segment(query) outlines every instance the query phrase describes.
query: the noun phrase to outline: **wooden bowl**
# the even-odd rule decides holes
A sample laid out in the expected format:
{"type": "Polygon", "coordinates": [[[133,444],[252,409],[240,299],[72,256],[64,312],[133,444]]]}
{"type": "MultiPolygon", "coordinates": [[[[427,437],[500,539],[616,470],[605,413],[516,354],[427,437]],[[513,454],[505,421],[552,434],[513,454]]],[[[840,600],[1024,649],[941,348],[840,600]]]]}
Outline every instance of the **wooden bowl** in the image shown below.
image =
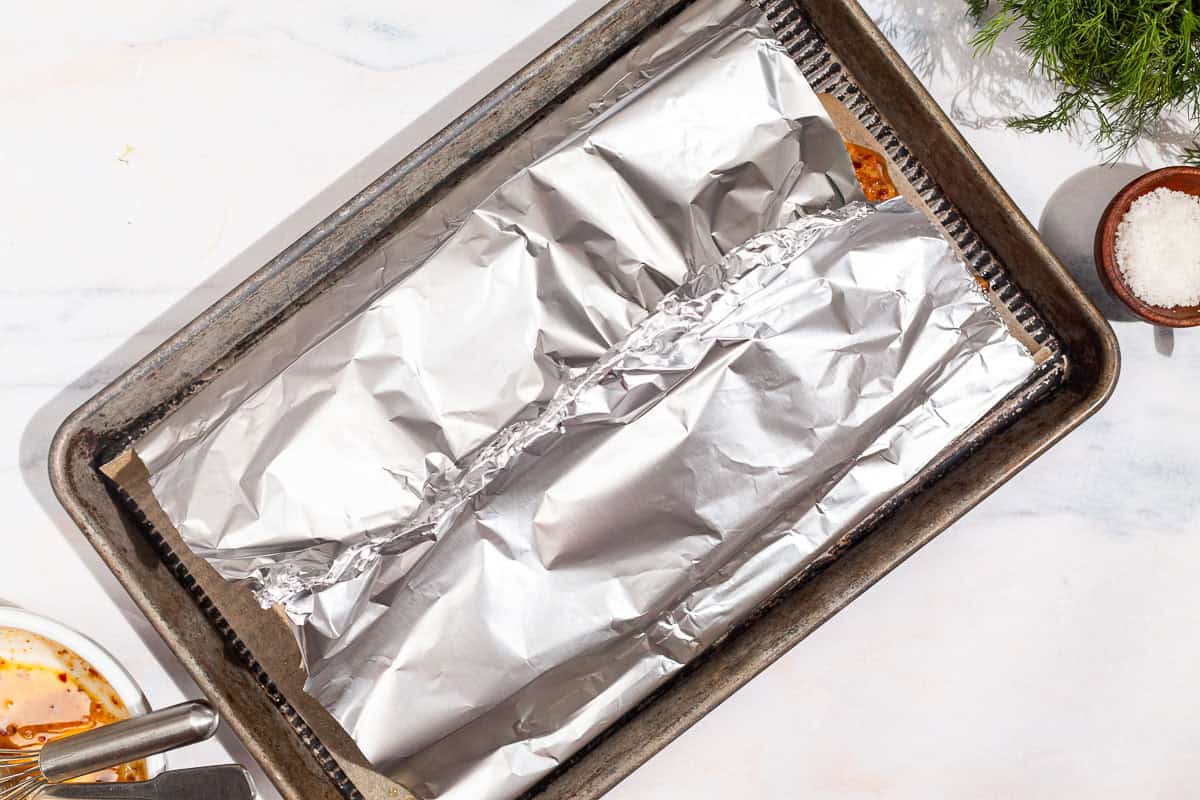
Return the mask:
{"type": "Polygon", "coordinates": [[[1136,199],[1156,189],[1165,188],[1200,196],[1200,168],[1180,166],[1173,166],[1152,171],[1132,181],[1117,194],[1101,216],[1095,238],[1095,263],[1101,281],[1108,291],[1124,303],[1134,314],[1154,324],[1173,327],[1190,327],[1200,325],[1200,305],[1165,307],[1148,304],[1138,298],[1127,285],[1118,264],[1116,254],[1116,234],[1118,225],[1136,199]]]}

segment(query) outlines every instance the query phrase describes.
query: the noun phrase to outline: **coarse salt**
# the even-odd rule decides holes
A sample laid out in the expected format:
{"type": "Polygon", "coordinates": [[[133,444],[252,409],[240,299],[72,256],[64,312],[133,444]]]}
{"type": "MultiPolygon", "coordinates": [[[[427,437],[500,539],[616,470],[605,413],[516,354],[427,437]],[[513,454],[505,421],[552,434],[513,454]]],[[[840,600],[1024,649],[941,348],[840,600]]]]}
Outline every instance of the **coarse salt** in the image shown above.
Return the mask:
{"type": "Polygon", "coordinates": [[[1121,273],[1132,292],[1144,302],[1158,306],[1186,306],[1200,304],[1200,197],[1166,188],[1159,188],[1136,199],[1118,225],[1116,239],[1116,256],[1121,273]]]}

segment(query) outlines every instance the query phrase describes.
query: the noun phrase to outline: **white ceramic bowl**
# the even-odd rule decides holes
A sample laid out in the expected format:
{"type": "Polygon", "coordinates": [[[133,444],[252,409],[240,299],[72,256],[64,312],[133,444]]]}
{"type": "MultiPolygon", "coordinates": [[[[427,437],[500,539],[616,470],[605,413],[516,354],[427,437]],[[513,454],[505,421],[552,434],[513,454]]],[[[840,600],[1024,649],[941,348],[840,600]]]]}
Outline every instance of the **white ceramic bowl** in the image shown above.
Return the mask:
{"type": "MultiPolygon", "coordinates": [[[[131,715],[136,716],[148,713],[151,709],[142,691],[127,670],[106,650],[90,638],[56,621],[22,609],[0,606],[0,628],[10,628],[31,632],[67,648],[92,666],[115,692],[131,715]]],[[[23,648],[19,656],[11,652],[16,643],[6,641],[4,636],[0,636],[0,657],[8,657],[20,661],[34,660],[38,665],[60,670],[64,666],[56,660],[58,655],[51,651],[43,653],[36,649],[23,648]]],[[[148,777],[154,777],[166,769],[166,756],[159,754],[145,759],[148,777]]]]}

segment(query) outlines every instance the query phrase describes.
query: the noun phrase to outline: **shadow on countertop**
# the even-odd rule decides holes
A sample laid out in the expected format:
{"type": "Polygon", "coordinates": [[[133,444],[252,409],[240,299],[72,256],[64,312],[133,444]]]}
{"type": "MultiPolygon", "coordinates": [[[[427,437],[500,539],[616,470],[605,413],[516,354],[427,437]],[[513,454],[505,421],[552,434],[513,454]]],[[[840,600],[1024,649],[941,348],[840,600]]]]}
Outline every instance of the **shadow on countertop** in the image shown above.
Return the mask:
{"type": "MultiPolygon", "coordinates": [[[[134,334],[105,358],[65,387],[35,412],[22,432],[18,447],[20,474],[30,493],[42,507],[59,534],[88,570],[171,682],[185,698],[203,696],[181,661],[174,655],[60,505],[51,487],[47,467],[47,455],[52,437],[67,416],[145,354],[147,341],[163,338],[199,314],[233,286],[248,270],[244,260],[240,259],[225,267],[134,334]]],[[[249,770],[257,786],[270,788],[272,784],[229,726],[221,724],[214,737],[236,761],[249,770]]],[[[87,631],[88,635],[104,643],[101,632],[87,631]]],[[[23,607],[19,604],[0,598],[0,605],[23,607]]],[[[149,697],[150,702],[161,706],[163,697],[149,697]]],[[[144,676],[135,676],[139,684],[144,684],[144,676]]],[[[270,798],[275,794],[259,795],[270,798]]]]}
{"type": "Polygon", "coordinates": [[[1137,321],[1137,317],[1102,286],[1095,266],[1093,253],[1095,232],[1102,213],[1116,193],[1131,181],[1148,171],[1147,167],[1126,163],[1088,167],[1070,177],[1059,186],[1046,203],[1038,228],[1044,240],[1107,319],[1118,322],[1137,321]]]}
{"type": "MultiPolygon", "coordinates": [[[[945,111],[957,126],[973,130],[1003,129],[1013,117],[1043,113],[1053,108],[1060,87],[1031,70],[1031,56],[1019,47],[1019,24],[1003,34],[989,53],[977,55],[971,41],[978,28],[969,15],[964,0],[860,0],[879,28],[901,53],[912,70],[927,86],[945,80],[952,89],[945,111]]],[[[1195,143],[1196,132],[1195,122],[1179,117],[1165,117],[1144,132],[1129,155],[1139,160],[1156,158],[1171,162],[1178,160],[1181,152],[1195,143]]],[[[1101,126],[1094,116],[1083,115],[1066,132],[1073,141],[1102,159],[1116,155],[1093,144],[1101,126]]]]}

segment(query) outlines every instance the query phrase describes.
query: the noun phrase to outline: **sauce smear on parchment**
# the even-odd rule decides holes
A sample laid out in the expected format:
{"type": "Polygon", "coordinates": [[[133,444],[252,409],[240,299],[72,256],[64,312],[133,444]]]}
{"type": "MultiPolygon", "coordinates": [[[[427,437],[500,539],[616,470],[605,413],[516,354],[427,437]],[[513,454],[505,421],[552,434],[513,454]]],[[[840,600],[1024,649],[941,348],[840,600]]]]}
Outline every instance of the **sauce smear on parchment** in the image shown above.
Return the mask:
{"type": "Polygon", "coordinates": [[[890,177],[884,157],[878,152],[850,142],[845,142],[858,180],[867,199],[873,203],[895,198],[899,193],[890,177]]]}

